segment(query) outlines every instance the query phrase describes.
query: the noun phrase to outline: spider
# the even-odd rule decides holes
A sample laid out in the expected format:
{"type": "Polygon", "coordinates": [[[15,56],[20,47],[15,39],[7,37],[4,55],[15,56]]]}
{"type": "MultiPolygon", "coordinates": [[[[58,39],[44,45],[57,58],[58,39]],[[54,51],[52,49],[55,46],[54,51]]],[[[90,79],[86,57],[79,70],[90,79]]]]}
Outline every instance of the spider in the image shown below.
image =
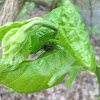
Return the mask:
{"type": "Polygon", "coordinates": [[[54,50],[53,45],[45,45],[41,48],[45,51],[53,50],[53,48],[54,50]]]}

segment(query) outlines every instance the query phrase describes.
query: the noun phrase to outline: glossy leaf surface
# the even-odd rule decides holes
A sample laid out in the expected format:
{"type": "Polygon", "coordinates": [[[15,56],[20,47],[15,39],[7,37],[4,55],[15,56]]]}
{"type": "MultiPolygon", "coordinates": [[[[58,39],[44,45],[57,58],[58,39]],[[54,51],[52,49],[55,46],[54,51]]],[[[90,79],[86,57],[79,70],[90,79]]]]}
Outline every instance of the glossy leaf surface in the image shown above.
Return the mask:
{"type": "Polygon", "coordinates": [[[20,64],[16,70],[8,72],[4,72],[0,73],[0,82],[9,87],[14,89],[15,91],[23,93],[31,93],[48,88],[49,88],[48,83],[52,77],[54,74],[55,76],[56,71],[59,70],[59,71],[63,69],[64,70],[64,74],[62,71],[60,72],[61,76],[55,81],[52,81],[53,83],[50,87],[57,84],[62,81],[64,77],[68,71],[71,71],[75,69],[80,69],[81,71],[81,66],[76,66],[75,68],[74,63],[76,62],[74,58],[67,52],[60,50],[62,51],[54,51],[54,53],[44,52],[48,54],[43,54],[40,58],[34,61],[25,61],[20,64]]]}
{"type": "Polygon", "coordinates": [[[75,8],[70,1],[71,0],[65,0],[65,1],[62,8],[61,13],[59,20],[59,25],[58,32],[59,30],[58,35],[60,40],[64,48],[69,51],[72,55],[73,56],[84,66],[89,69],[93,71],[95,71],[96,67],[96,63],[93,49],[91,45],[90,44],[89,40],[88,33],[84,24],[79,14],[76,10],[75,8]]]}

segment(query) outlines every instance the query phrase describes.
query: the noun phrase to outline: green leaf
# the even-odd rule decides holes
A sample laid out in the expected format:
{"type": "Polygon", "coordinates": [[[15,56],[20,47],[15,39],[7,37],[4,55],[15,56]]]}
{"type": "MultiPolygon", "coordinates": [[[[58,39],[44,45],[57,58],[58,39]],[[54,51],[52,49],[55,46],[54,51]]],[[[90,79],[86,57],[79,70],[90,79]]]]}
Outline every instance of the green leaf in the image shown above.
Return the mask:
{"type": "Polygon", "coordinates": [[[73,70],[75,71],[72,71],[70,76],[68,80],[66,81],[65,85],[68,86],[69,90],[71,86],[71,85],[74,80],[76,76],[78,71],[77,70],[73,70]]]}
{"type": "MultiPolygon", "coordinates": [[[[8,64],[14,65],[16,66],[11,69],[13,69],[17,68],[17,65],[26,59],[27,59],[30,53],[30,49],[32,52],[32,48],[34,51],[33,53],[37,52],[40,48],[41,46],[41,50],[42,49],[40,41],[39,44],[39,49],[37,49],[33,47],[38,45],[38,41],[36,40],[39,40],[39,34],[36,33],[37,34],[33,36],[36,36],[35,39],[34,41],[33,39],[33,43],[36,43],[36,45],[34,44],[35,45],[31,45],[31,38],[33,38],[34,40],[34,38],[30,35],[35,34],[36,29],[37,31],[41,26],[41,25],[51,28],[55,30],[56,28],[55,24],[52,23],[48,21],[44,20],[43,20],[40,18],[33,18],[35,19],[31,19],[33,20],[27,24],[24,25],[20,28],[19,29],[17,28],[18,29],[16,33],[15,31],[13,34],[13,29],[12,29],[6,33],[6,34],[3,39],[2,47],[3,51],[3,55],[1,67],[2,70],[0,71],[2,71],[4,67],[4,63],[5,65],[8,64]],[[39,25],[34,28],[35,23],[37,25],[39,25]],[[14,61],[13,59],[12,61],[13,57],[15,57],[14,61]],[[11,36],[9,35],[10,33],[11,35],[11,36]],[[34,42],[35,41],[37,42],[34,42]]],[[[50,37],[50,34],[46,34],[45,38],[44,36],[45,32],[46,31],[41,28],[43,30],[44,34],[42,34],[42,37],[47,40],[46,36],[49,35],[50,37]]],[[[45,33],[50,33],[51,30],[50,29],[46,29],[50,31],[45,33]]],[[[42,31],[39,32],[42,33],[42,31]]],[[[43,42],[42,45],[43,47],[43,42]]],[[[52,32],[54,32],[53,30],[52,32]]],[[[49,42],[49,39],[48,40],[49,42]]],[[[7,69],[8,71],[8,68],[7,69]]]]}
{"type": "Polygon", "coordinates": [[[0,73],[0,82],[5,85],[9,87],[18,92],[25,93],[31,93],[39,91],[44,89],[49,88],[48,83],[52,78],[55,74],[56,72],[59,73],[59,72],[61,76],[57,78],[57,80],[53,82],[52,86],[49,87],[51,87],[58,84],[59,83],[63,80],[67,72],[67,70],[68,68],[68,71],[72,71],[72,70],[74,66],[74,70],[75,69],[79,68],[80,70],[81,68],[82,67],[78,66],[75,68],[74,65],[73,64],[75,63],[75,59],[67,52],[60,50],[62,51],[53,51],[53,53],[46,52],[44,52],[48,54],[43,54],[42,57],[41,57],[34,61],[25,61],[20,64],[16,70],[8,72],[4,72],[0,73]],[[63,69],[64,70],[64,74],[62,70],[61,73],[60,71],[61,70],[63,69]],[[69,65],[71,66],[66,66],[69,65]],[[72,63],[72,67],[71,65],[72,63]],[[66,64],[68,65],[65,65],[66,64]]]}
{"type": "MultiPolygon", "coordinates": [[[[30,51],[31,49],[31,54],[35,53],[40,50],[42,49],[43,45],[51,44],[49,43],[49,39],[50,39],[55,37],[55,33],[54,30],[49,29],[45,27],[41,27],[41,28],[36,31],[36,32],[31,35],[31,46],[30,51]]],[[[34,27],[33,26],[33,28],[34,28],[34,27]]],[[[33,29],[32,28],[32,30],[33,30],[33,29]]]]}
{"type": "MultiPolygon", "coordinates": [[[[72,58],[70,59],[69,56],[72,56],[68,53],[69,55],[67,55],[67,60],[63,64],[56,72],[52,77],[48,83],[49,86],[53,85],[64,74],[68,72],[73,71],[73,72],[76,72],[76,70],[79,71],[79,70],[84,71],[85,70],[84,67],[78,62],[75,59],[72,60],[72,58]],[[72,61],[70,62],[70,61],[72,61]],[[74,61],[73,61],[74,60],[74,61]],[[69,62],[68,61],[69,61],[69,62]]],[[[76,75],[74,74],[73,76],[74,76],[72,80],[70,79],[68,80],[68,85],[71,85],[74,79],[74,78],[76,75]],[[74,76],[75,75],[75,76],[74,76]],[[70,80],[70,81],[69,81],[70,80]]],[[[72,76],[71,76],[72,79],[72,76]]]]}
{"type": "Polygon", "coordinates": [[[23,25],[20,29],[16,28],[18,29],[13,29],[8,32],[4,37],[2,43],[2,47],[3,53],[2,62],[1,66],[0,66],[2,70],[1,71],[3,70],[4,64],[9,64],[14,65],[14,64],[16,65],[15,68],[12,69],[15,69],[19,63],[25,60],[29,56],[30,52],[29,48],[31,47],[31,35],[30,30],[27,30],[34,25],[34,21],[33,21],[25,25],[23,25]],[[13,60],[13,58],[15,55],[15,60],[13,60]]]}
{"type": "Polygon", "coordinates": [[[60,41],[64,48],[70,52],[72,56],[74,56],[82,65],[91,70],[94,71],[96,70],[96,64],[94,52],[89,40],[88,33],[79,13],[77,12],[75,8],[70,1],[71,0],[66,0],[63,5],[61,12],[60,18],[59,16],[59,21],[58,36],[60,41]]]}
{"type": "MultiPolygon", "coordinates": [[[[93,50],[89,42],[88,35],[86,34],[86,30],[84,25],[80,17],[70,2],[67,0],[64,5],[63,7],[60,7],[54,10],[45,18],[45,22],[43,23],[39,17],[40,23],[35,25],[38,25],[34,27],[33,28],[34,23],[33,19],[29,22],[21,26],[17,28],[18,27],[9,28],[10,30],[7,29],[7,27],[12,26],[11,23],[8,24],[6,28],[5,27],[6,32],[2,33],[4,29],[0,28],[1,32],[0,31],[1,36],[0,39],[2,40],[3,37],[2,45],[3,44],[2,50],[3,48],[3,58],[1,59],[0,66],[0,71],[2,71],[0,74],[0,82],[18,92],[25,93],[31,93],[39,91],[53,86],[59,83],[63,80],[65,76],[68,72],[72,72],[72,73],[67,83],[68,86],[70,87],[76,75],[76,71],[80,71],[78,70],[85,71],[84,66],[91,69],[92,69],[90,66],[91,64],[93,68],[95,64],[94,59],[95,61],[93,50]],[[68,52],[63,50],[57,50],[49,51],[44,53],[37,59],[33,61],[25,61],[25,60],[29,55],[31,50],[31,53],[34,53],[42,49],[42,46],[49,43],[50,38],[51,42],[55,42],[60,44],[68,50],[68,52]],[[59,28],[58,26],[59,31],[58,36],[59,34],[60,43],[57,36],[54,30],[58,31],[57,30],[56,25],[57,27],[59,23],[59,28]],[[44,27],[40,27],[43,25],[44,23],[44,27]],[[94,61],[92,62],[87,62],[89,61],[94,61]],[[52,24],[51,26],[48,24],[52,24]],[[13,57],[15,57],[14,61],[13,57]],[[49,25],[49,28],[45,28],[48,27],[49,25]],[[89,53],[90,55],[87,54],[89,53]],[[87,57],[89,56],[90,58],[87,57]]],[[[55,43],[53,46],[55,47],[55,43]]]]}
{"type": "MultiPolygon", "coordinates": [[[[45,27],[42,27],[35,32],[37,33],[33,33],[31,37],[31,46],[30,51],[31,49],[31,54],[35,53],[40,50],[41,50],[43,45],[45,45],[49,44],[49,39],[53,39],[53,38],[57,39],[57,35],[54,31],[54,30],[49,29],[45,27]]],[[[55,26],[58,25],[58,20],[60,16],[61,11],[61,7],[59,7],[55,9],[50,12],[44,19],[51,22],[55,24],[55,26]]],[[[33,29],[38,27],[37,26],[33,27],[29,30],[35,30],[33,29]]]]}
{"type": "Polygon", "coordinates": [[[28,23],[32,21],[33,19],[34,21],[34,18],[32,19],[21,22],[8,22],[4,25],[0,27],[0,40],[1,42],[5,34],[9,31],[14,28],[19,28],[28,23]]]}
{"type": "Polygon", "coordinates": [[[58,25],[58,22],[60,15],[62,7],[59,7],[55,9],[50,12],[45,18],[45,20],[47,20],[54,23],[54,24],[58,25]]]}

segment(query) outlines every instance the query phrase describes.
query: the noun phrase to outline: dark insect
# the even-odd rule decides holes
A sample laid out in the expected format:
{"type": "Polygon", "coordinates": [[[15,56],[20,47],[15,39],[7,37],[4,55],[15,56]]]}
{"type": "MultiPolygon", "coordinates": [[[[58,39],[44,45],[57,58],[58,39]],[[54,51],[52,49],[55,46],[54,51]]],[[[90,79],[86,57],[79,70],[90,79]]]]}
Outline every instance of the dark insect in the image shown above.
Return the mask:
{"type": "MultiPolygon", "coordinates": [[[[50,44],[50,41],[49,42],[49,44],[45,42],[45,41],[40,38],[42,41],[43,42],[46,44],[42,46],[42,49],[45,51],[53,50],[54,49],[53,44],[54,43],[50,44]]],[[[50,40],[50,38],[54,33],[50,34],[50,35],[49,40],[50,40]]]]}
{"type": "Polygon", "coordinates": [[[45,45],[41,48],[45,51],[53,50],[53,48],[54,50],[53,45],[45,45]]]}

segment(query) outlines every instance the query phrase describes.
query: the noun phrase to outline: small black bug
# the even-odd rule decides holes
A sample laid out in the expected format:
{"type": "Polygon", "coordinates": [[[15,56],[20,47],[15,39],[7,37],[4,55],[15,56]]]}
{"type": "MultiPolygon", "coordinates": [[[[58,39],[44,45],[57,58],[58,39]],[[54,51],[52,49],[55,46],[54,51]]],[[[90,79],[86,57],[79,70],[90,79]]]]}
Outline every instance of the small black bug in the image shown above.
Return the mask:
{"type": "Polygon", "coordinates": [[[53,50],[53,48],[54,50],[53,45],[45,45],[41,48],[45,51],[53,50]]]}

